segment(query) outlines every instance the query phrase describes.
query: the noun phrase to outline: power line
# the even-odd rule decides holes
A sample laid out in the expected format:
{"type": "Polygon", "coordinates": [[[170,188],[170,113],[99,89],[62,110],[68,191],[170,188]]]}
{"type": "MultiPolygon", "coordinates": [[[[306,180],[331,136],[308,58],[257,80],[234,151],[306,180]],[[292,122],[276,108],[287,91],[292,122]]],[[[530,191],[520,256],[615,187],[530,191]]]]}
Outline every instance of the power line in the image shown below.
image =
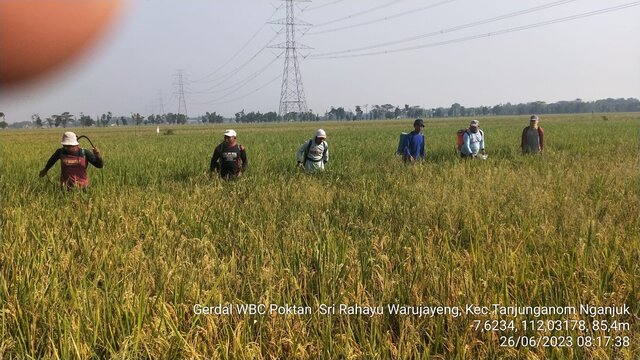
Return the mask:
{"type": "Polygon", "coordinates": [[[283,53],[281,53],[274,58],[274,59],[258,70],[247,77],[241,80],[230,86],[221,89],[213,90],[218,86],[214,86],[208,89],[201,91],[193,91],[194,94],[208,94],[217,93],[229,90],[241,84],[245,84],[249,81],[255,78],[259,75],[263,73],[266,69],[276,62],[283,53]]]}
{"type": "Polygon", "coordinates": [[[343,1],[345,0],[334,0],[334,1],[324,4],[313,7],[310,7],[302,10],[302,12],[312,11],[315,10],[329,6],[343,1]]]}
{"type": "Polygon", "coordinates": [[[216,101],[200,103],[198,102],[193,102],[193,104],[206,105],[216,105],[229,103],[244,99],[248,96],[253,94],[258,91],[270,85],[282,77],[282,74],[278,74],[277,76],[270,80],[266,83],[255,89],[236,98],[220,102],[214,102],[216,101]]]}
{"type": "Polygon", "coordinates": [[[362,15],[371,12],[390,6],[400,2],[405,1],[406,0],[394,0],[392,1],[372,8],[343,17],[326,22],[318,24],[317,24],[313,27],[320,27],[328,25],[334,23],[350,19],[354,17],[362,15]]]}
{"type": "MultiPolygon", "coordinates": [[[[493,21],[485,20],[439,31],[406,39],[400,41],[390,42],[370,46],[327,53],[312,55],[307,58],[312,59],[322,59],[343,58],[356,57],[385,54],[450,44],[486,37],[520,31],[578,19],[602,14],[640,5],[639,1],[625,4],[584,13],[565,17],[522,26],[510,28],[482,34],[469,36],[433,43],[402,48],[357,54],[347,54],[352,52],[379,47],[396,44],[421,38],[438,35],[444,33],[479,25],[493,21]],[[344,55],[336,55],[338,54],[346,54],[344,55]]],[[[497,18],[502,19],[516,15],[505,15],[497,18]]],[[[525,10],[517,13],[530,12],[534,10],[529,11],[525,10]]],[[[564,2],[576,1],[574,0],[565,0],[564,2]]],[[[551,7],[549,3],[546,7],[551,7]]]]}
{"type": "Polygon", "coordinates": [[[458,0],[447,0],[419,8],[406,11],[393,15],[387,16],[373,20],[368,21],[356,24],[353,24],[331,29],[306,33],[307,36],[311,35],[315,35],[343,30],[372,24],[377,22],[386,21],[399,17],[408,15],[412,15],[418,12],[433,8],[442,5],[453,2],[458,0]]]}
{"type": "Polygon", "coordinates": [[[212,87],[216,87],[222,84],[239,72],[256,58],[266,49],[270,46],[272,41],[280,34],[276,33],[265,45],[246,61],[240,65],[229,72],[216,78],[204,81],[202,82],[209,83],[219,81],[212,87]]]}
{"type": "Polygon", "coordinates": [[[482,25],[501,20],[542,10],[576,1],[578,0],[562,0],[531,8],[510,13],[461,25],[424,34],[398,40],[372,45],[362,47],[323,53],[315,55],[311,57],[319,56],[323,56],[355,52],[365,50],[412,41],[428,37],[436,36],[460,30],[482,25]]]}
{"type": "MultiPolygon", "coordinates": [[[[256,37],[262,30],[266,26],[268,21],[278,12],[282,5],[279,5],[274,11],[267,19],[259,29],[242,45],[240,49],[235,52],[228,60],[217,68],[211,73],[201,78],[192,82],[200,82],[214,75],[236,58],[256,37]]],[[[270,43],[271,39],[269,42],[270,43]]],[[[261,49],[262,50],[265,48],[261,49]]]]}

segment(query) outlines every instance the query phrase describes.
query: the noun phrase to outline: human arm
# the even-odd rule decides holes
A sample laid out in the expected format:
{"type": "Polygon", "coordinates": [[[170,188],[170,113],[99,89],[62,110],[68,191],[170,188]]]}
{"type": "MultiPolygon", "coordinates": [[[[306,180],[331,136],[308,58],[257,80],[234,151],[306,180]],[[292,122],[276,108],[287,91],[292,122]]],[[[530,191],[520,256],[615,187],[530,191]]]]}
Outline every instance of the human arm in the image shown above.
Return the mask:
{"type": "Polygon", "coordinates": [[[44,177],[47,173],[50,168],[60,159],[60,156],[62,152],[62,148],[56,150],[52,156],[50,157],[45,166],[39,173],[39,177],[44,177]]]}
{"type": "Polygon", "coordinates": [[[323,162],[326,163],[329,161],[329,146],[327,142],[324,142],[325,150],[324,148],[323,158],[323,162]]]}
{"type": "Polygon", "coordinates": [[[92,151],[86,151],[85,154],[87,161],[97,168],[103,168],[104,164],[103,160],[100,153],[99,149],[95,148],[94,147],[92,151]]]}
{"type": "Polygon", "coordinates": [[[307,143],[304,143],[300,145],[296,155],[297,162],[297,166],[299,167],[303,167],[304,162],[305,150],[307,143]]]}
{"type": "Polygon", "coordinates": [[[522,132],[521,137],[521,149],[524,153],[526,150],[525,146],[526,142],[526,134],[528,127],[525,127],[522,132]]]}
{"type": "Polygon", "coordinates": [[[470,146],[470,136],[468,132],[465,132],[463,135],[463,142],[461,150],[462,154],[466,155],[464,156],[471,155],[472,155],[472,152],[470,146]]]}
{"type": "Polygon", "coordinates": [[[210,171],[211,173],[215,171],[215,172],[219,171],[219,165],[218,160],[219,160],[221,156],[220,149],[219,151],[220,146],[217,146],[214,150],[210,163],[210,171]]]}
{"type": "Polygon", "coordinates": [[[539,137],[540,151],[542,154],[542,152],[544,148],[544,131],[540,126],[539,131],[539,137]]]}
{"type": "Polygon", "coordinates": [[[406,135],[407,137],[405,141],[404,150],[403,148],[404,159],[406,160],[413,161],[413,158],[411,154],[411,145],[413,136],[413,132],[411,132],[406,135]]]}
{"type": "Polygon", "coordinates": [[[426,138],[423,134],[422,136],[422,142],[420,152],[420,156],[422,160],[425,160],[426,158],[426,153],[425,149],[426,145],[426,138]]]}
{"type": "Polygon", "coordinates": [[[240,156],[242,163],[242,168],[241,172],[245,172],[248,166],[248,162],[246,152],[246,148],[245,150],[244,146],[241,146],[240,156]]]}

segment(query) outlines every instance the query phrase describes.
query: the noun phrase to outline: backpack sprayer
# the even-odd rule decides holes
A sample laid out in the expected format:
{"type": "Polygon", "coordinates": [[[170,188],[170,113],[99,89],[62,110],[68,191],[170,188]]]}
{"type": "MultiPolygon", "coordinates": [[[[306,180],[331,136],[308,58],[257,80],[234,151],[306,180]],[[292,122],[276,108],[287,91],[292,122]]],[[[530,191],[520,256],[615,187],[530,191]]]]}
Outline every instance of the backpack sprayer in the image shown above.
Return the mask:
{"type": "Polygon", "coordinates": [[[95,146],[89,138],[89,137],[85,135],[81,135],[77,137],[77,140],[79,140],[83,138],[87,139],[90,144],[93,147],[91,148],[95,148],[95,146]]]}

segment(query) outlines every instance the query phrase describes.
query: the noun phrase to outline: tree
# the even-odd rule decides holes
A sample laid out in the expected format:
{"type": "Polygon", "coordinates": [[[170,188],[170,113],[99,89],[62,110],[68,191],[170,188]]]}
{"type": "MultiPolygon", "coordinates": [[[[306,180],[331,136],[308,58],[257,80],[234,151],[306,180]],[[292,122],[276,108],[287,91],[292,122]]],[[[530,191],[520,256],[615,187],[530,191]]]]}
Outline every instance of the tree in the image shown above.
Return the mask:
{"type": "Polygon", "coordinates": [[[339,107],[337,108],[331,107],[331,109],[329,112],[330,116],[334,119],[340,120],[344,120],[346,117],[346,112],[344,108],[343,107],[339,107]]]}
{"type": "Polygon", "coordinates": [[[356,105],[355,109],[356,115],[356,119],[361,120],[363,117],[363,112],[360,105],[356,105]]]}
{"type": "Polygon", "coordinates": [[[133,121],[134,121],[136,125],[140,125],[143,121],[145,118],[146,117],[142,116],[138,113],[133,114],[133,112],[131,117],[133,121]]]}
{"type": "Polygon", "coordinates": [[[241,122],[243,117],[245,116],[244,109],[237,113],[235,113],[235,120],[237,123],[241,122]]]}
{"type": "Polygon", "coordinates": [[[111,111],[107,111],[107,116],[105,117],[106,123],[103,124],[103,126],[105,126],[109,125],[109,124],[113,118],[113,113],[112,115],[111,111]]]}
{"type": "MultiPolygon", "coordinates": [[[[6,121],[2,120],[1,122],[0,120],[0,129],[4,129],[8,127],[8,123],[6,121]]],[[[1,117],[4,119],[4,116],[1,117]]]]}
{"type": "Polygon", "coordinates": [[[223,123],[224,119],[222,115],[220,115],[215,112],[212,113],[206,112],[206,115],[201,116],[203,124],[204,123],[223,123]]]}
{"type": "Polygon", "coordinates": [[[455,103],[453,104],[452,104],[448,112],[448,115],[451,117],[456,117],[461,116],[461,112],[462,108],[460,104],[459,103],[455,103]]]}
{"type": "Polygon", "coordinates": [[[100,118],[100,124],[104,127],[106,127],[111,121],[111,120],[113,117],[111,112],[107,112],[107,114],[102,114],[100,118]]]}
{"type": "Polygon", "coordinates": [[[125,126],[128,125],[128,121],[127,120],[124,116],[121,116],[120,119],[120,121],[124,127],[125,126]]]}
{"type": "MultiPolygon", "coordinates": [[[[55,127],[59,127],[61,125],[65,128],[69,121],[70,120],[74,117],[68,112],[63,112],[63,113],[59,115],[55,115],[55,114],[51,116],[55,127]]],[[[50,125],[51,127],[51,122],[50,125]]]]}
{"type": "Polygon", "coordinates": [[[38,128],[42,128],[43,126],[43,122],[39,115],[40,114],[33,114],[32,117],[32,119],[35,124],[38,128]]]}
{"type": "Polygon", "coordinates": [[[94,125],[95,123],[95,121],[89,116],[85,115],[82,113],[80,113],[80,122],[81,126],[89,127],[94,125]]]}

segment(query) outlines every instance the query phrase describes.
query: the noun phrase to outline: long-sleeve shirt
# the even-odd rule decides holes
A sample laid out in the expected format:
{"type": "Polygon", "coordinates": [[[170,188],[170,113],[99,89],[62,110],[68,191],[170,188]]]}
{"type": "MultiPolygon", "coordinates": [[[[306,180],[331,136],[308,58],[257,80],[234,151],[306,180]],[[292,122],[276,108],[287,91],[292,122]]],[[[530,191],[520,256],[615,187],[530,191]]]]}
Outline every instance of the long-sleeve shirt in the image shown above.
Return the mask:
{"type": "Polygon", "coordinates": [[[482,130],[478,130],[475,134],[470,130],[464,132],[463,139],[463,144],[461,150],[462,154],[466,156],[474,155],[473,156],[478,154],[480,150],[485,149],[485,145],[484,134],[482,130]]]}
{"type": "Polygon", "coordinates": [[[521,139],[521,147],[524,152],[536,153],[543,151],[544,147],[544,131],[540,126],[536,129],[531,127],[532,126],[528,126],[523,129],[521,139]]]}
{"type": "Polygon", "coordinates": [[[414,130],[407,135],[409,138],[406,144],[404,149],[404,153],[405,159],[412,157],[415,159],[421,158],[424,159],[425,157],[425,138],[423,133],[419,133],[414,130]]]}
{"type": "Polygon", "coordinates": [[[232,145],[228,145],[225,143],[220,143],[214,150],[210,164],[210,170],[211,172],[219,170],[221,177],[225,178],[237,176],[240,171],[244,172],[247,168],[248,164],[245,148],[241,145],[237,143],[232,145]]]}
{"type": "Polygon", "coordinates": [[[299,146],[297,154],[297,162],[303,162],[306,171],[324,170],[324,164],[329,161],[329,146],[327,142],[323,141],[319,144],[316,143],[315,139],[311,139],[299,146]]]}
{"type": "MultiPolygon", "coordinates": [[[[44,168],[45,172],[55,165],[56,162],[60,159],[62,155],[76,155],[72,154],[66,152],[64,148],[58,148],[54,153],[49,159],[46,164],[44,168]]],[[[84,154],[87,161],[97,168],[103,168],[104,164],[102,158],[96,157],[94,153],[91,151],[84,149],[81,149],[81,153],[84,150],[84,154]]]]}

